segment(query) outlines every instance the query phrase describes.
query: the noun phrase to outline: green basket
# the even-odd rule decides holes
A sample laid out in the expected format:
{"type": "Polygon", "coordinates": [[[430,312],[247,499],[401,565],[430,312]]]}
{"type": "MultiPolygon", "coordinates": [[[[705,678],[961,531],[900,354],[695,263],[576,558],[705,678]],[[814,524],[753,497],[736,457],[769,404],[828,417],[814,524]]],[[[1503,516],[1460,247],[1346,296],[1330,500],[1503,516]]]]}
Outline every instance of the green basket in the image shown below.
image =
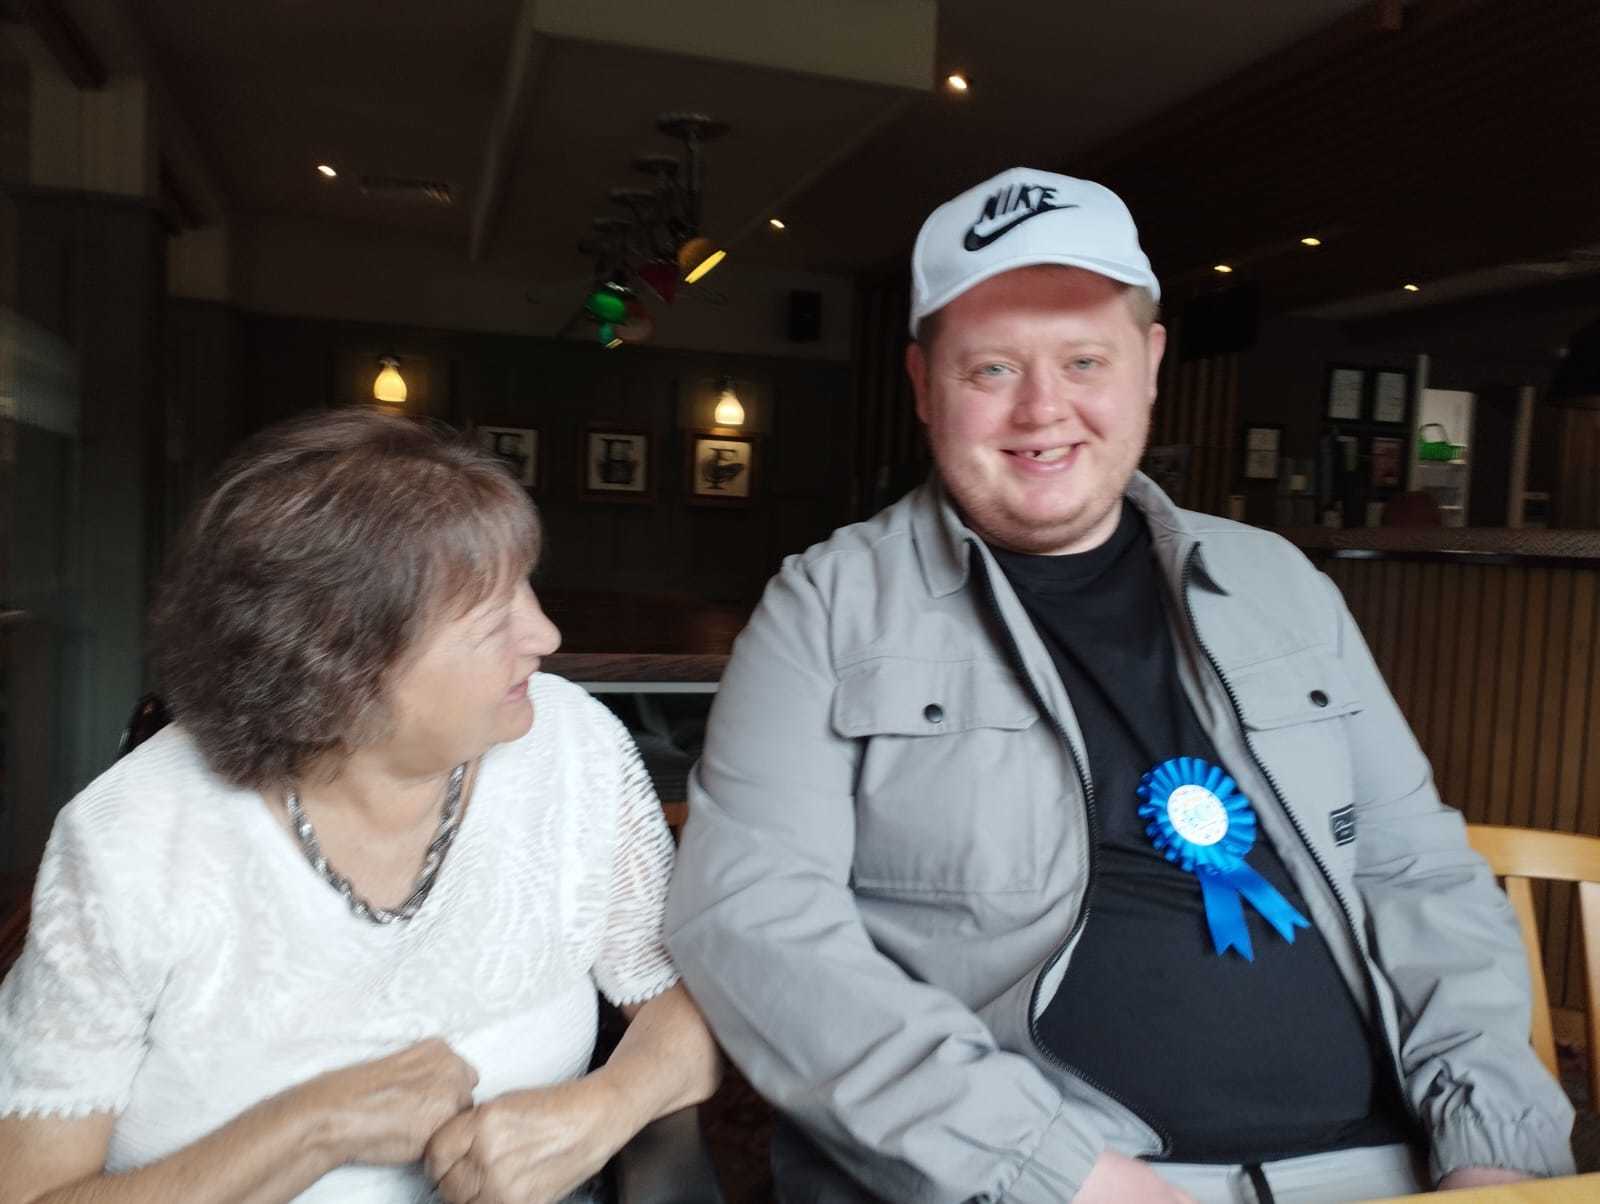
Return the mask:
{"type": "Polygon", "coordinates": [[[1447,462],[1457,460],[1465,449],[1465,445],[1458,445],[1450,441],[1446,428],[1441,423],[1426,423],[1418,430],[1418,459],[1425,461],[1438,461],[1447,462]],[[1427,438],[1429,430],[1437,430],[1439,438],[1434,439],[1427,438]]]}

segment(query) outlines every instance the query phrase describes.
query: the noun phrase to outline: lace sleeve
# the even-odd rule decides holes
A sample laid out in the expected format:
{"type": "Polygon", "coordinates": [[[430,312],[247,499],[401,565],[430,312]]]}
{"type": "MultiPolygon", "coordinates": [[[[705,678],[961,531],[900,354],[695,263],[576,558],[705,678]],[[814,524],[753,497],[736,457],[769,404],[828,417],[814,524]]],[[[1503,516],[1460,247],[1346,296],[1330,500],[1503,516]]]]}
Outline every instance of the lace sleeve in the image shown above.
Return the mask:
{"type": "Polygon", "coordinates": [[[593,972],[598,987],[614,1005],[637,1004],[652,998],[676,983],[679,976],[667,952],[663,936],[663,914],[675,850],[659,801],[636,745],[620,722],[606,714],[612,738],[606,742],[621,759],[621,793],[603,939],[593,972]]]}
{"type": "Polygon", "coordinates": [[[47,1115],[74,1117],[102,1111],[120,1113],[127,1105],[130,1086],[145,1054],[147,1030],[160,984],[154,976],[141,988],[128,968],[139,960],[119,933],[160,927],[160,916],[138,914],[137,900],[114,888],[109,862],[114,857],[110,826],[99,823],[88,798],[81,798],[60,814],[42,860],[35,890],[30,929],[22,955],[0,988],[0,1115],[47,1115]]]}

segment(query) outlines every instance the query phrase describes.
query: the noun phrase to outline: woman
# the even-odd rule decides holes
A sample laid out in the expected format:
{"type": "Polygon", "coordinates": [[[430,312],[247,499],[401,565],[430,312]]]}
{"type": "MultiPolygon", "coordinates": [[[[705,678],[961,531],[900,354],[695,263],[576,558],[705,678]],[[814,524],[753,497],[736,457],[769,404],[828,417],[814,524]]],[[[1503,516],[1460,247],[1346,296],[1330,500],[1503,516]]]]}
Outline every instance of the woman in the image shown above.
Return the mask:
{"type": "Polygon", "coordinates": [[[154,649],[177,720],[101,776],[61,812],[39,873],[28,948],[0,990],[0,1204],[302,1201],[397,1204],[440,1196],[449,1201],[550,1200],[578,1188],[647,1121],[706,1098],[716,1085],[716,1051],[663,948],[659,924],[673,849],[657,801],[625,729],[577,687],[536,672],[560,639],[527,583],[540,544],[537,519],[522,490],[491,456],[404,419],[345,409],[269,430],[232,461],[187,528],[155,614],[154,649]],[[633,1019],[611,1060],[592,1074],[596,987],[633,1019]]]}

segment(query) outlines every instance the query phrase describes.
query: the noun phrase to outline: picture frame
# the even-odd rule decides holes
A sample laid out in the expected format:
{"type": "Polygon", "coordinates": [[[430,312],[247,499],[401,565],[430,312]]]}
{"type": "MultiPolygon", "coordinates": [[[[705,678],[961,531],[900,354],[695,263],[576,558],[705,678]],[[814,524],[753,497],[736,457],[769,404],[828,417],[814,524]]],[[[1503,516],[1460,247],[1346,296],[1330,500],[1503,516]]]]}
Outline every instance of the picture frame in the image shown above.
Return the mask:
{"type": "Polygon", "coordinates": [[[530,492],[537,492],[542,481],[540,454],[542,445],[539,431],[534,428],[523,428],[479,425],[476,429],[478,441],[481,447],[505,462],[515,478],[530,492]]]}
{"type": "Polygon", "coordinates": [[[655,477],[651,456],[651,435],[643,430],[591,425],[581,435],[579,483],[581,495],[588,500],[645,503],[655,500],[655,477]]]}
{"type": "Polygon", "coordinates": [[[689,501],[696,504],[738,506],[749,504],[756,492],[756,438],[750,435],[725,435],[707,429],[689,432],[685,480],[689,501]]]}
{"type": "Polygon", "coordinates": [[[1368,373],[1365,368],[1343,365],[1332,365],[1328,371],[1326,402],[1326,416],[1329,420],[1344,421],[1361,421],[1367,387],[1368,373]]]}
{"type": "Polygon", "coordinates": [[[1374,489],[1397,489],[1401,487],[1405,468],[1406,439],[1402,437],[1376,435],[1371,438],[1369,447],[1370,483],[1374,489]]]}
{"type": "Polygon", "coordinates": [[[1243,442],[1243,478],[1248,481],[1275,481],[1279,478],[1284,428],[1281,424],[1253,424],[1246,427],[1243,442]]]}
{"type": "Polygon", "coordinates": [[[1373,391],[1372,419],[1374,423],[1403,427],[1407,421],[1411,389],[1411,374],[1405,370],[1384,369],[1375,371],[1373,391]]]}

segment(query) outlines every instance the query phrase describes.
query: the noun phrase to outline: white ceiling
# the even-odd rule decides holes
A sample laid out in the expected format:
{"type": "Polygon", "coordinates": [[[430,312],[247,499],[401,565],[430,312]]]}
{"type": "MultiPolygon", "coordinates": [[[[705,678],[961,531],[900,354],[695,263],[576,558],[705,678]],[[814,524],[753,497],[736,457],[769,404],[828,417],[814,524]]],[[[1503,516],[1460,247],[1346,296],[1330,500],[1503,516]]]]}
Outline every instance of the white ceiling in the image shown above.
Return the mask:
{"type": "MultiPolygon", "coordinates": [[[[734,131],[708,150],[707,226],[725,236],[752,233],[733,253],[782,266],[850,270],[902,251],[926,208],[994,168],[1022,161],[1054,166],[1361,6],[1360,0],[1302,0],[1264,5],[1252,0],[1123,0],[1115,4],[1054,3],[1043,0],[945,0],[940,6],[936,74],[960,68],[974,83],[964,99],[936,90],[920,93],[721,61],[576,41],[553,42],[539,62],[530,112],[514,150],[489,255],[538,279],[568,278],[584,266],[574,250],[613,185],[645,182],[628,167],[638,151],[673,149],[652,127],[661,111],[700,108],[732,123],[734,131]],[[766,231],[764,215],[780,199],[791,227],[782,237],[766,231]]],[[[213,0],[140,0],[137,12],[235,213],[360,222],[401,237],[466,246],[519,12],[520,0],[268,0],[220,5],[213,0]],[[394,205],[363,196],[354,183],[361,174],[437,179],[449,184],[457,201],[447,209],[394,205]],[[335,163],[342,175],[330,183],[312,171],[320,160],[335,163]]],[[[612,0],[609,11],[651,9],[654,0],[612,0]]],[[[773,39],[801,36],[804,27],[771,29],[773,39]]],[[[787,6],[803,22],[806,8],[787,6]]]]}

